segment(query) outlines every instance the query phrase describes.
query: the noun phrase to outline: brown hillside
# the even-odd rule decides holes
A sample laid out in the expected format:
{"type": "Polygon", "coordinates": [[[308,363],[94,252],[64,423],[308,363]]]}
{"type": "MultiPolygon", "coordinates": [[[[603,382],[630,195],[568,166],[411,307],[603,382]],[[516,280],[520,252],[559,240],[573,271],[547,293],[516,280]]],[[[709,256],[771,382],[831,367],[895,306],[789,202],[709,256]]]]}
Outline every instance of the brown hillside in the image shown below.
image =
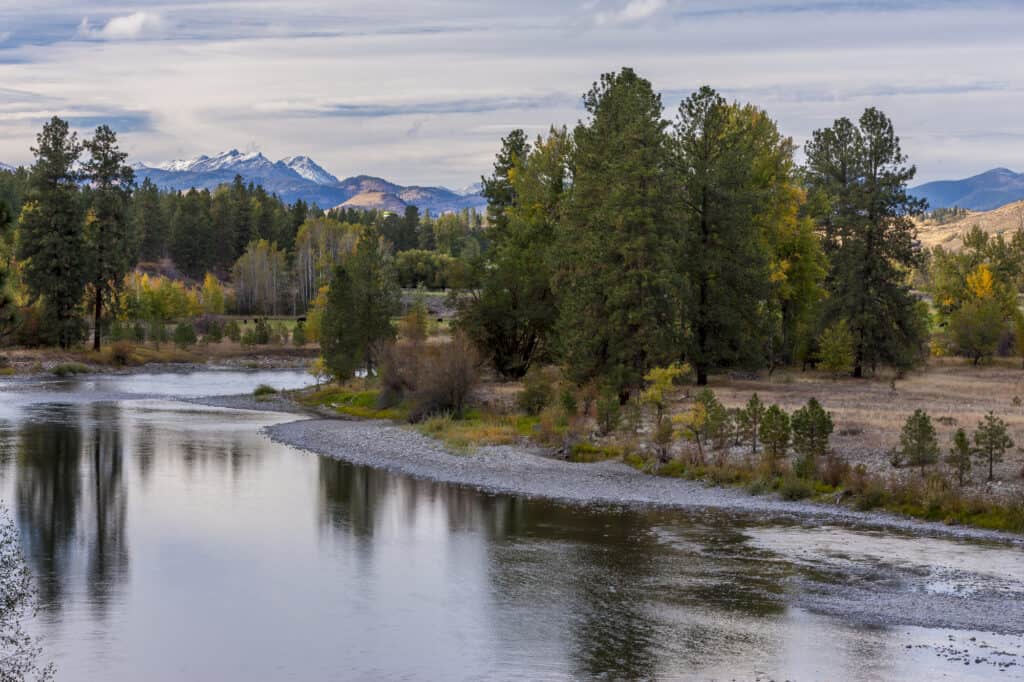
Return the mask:
{"type": "Polygon", "coordinates": [[[337,208],[354,208],[367,210],[372,209],[387,211],[397,213],[404,211],[406,205],[403,201],[393,194],[379,191],[365,191],[351,198],[338,206],[337,208]]]}
{"type": "Polygon", "coordinates": [[[940,245],[947,249],[958,250],[962,247],[961,236],[976,225],[991,235],[1002,234],[1008,240],[1015,231],[1024,229],[1024,201],[1018,201],[990,211],[973,211],[963,218],[944,224],[937,224],[927,221],[920,221],[918,225],[920,239],[926,247],[931,248],[940,245]]]}

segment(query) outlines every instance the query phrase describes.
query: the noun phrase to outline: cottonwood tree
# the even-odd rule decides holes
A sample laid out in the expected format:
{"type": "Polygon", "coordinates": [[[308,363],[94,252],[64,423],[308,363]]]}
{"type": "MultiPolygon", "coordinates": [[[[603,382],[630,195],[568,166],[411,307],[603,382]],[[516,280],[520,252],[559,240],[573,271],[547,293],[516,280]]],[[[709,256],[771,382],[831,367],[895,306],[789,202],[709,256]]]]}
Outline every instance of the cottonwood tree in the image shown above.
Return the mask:
{"type": "Polygon", "coordinates": [[[131,193],[134,183],[134,171],[125,162],[127,155],[119,149],[115,132],[105,125],[97,127],[93,138],[85,141],[82,145],[90,155],[83,165],[83,177],[90,182],[90,204],[85,223],[85,237],[88,256],[87,269],[94,316],[93,349],[99,351],[101,340],[101,323],[104,304],[115,296],[125,275],[134,264],[136,248],[133,224],[129,210],[131,193]]]}
{"type": "Polygon", "coordinates": [[[42,297],[49,320],[48,324],[58,344],[64,349],[82,340],[86,328],[78,310],[83,296],[88,264],[76,166],[83,147],[66,121],[54,116],[43,128],[32,150],[36,159],[30,171],[28,194],[21,213],[17,257],[21,260],[24,281],[33,296],[42,297]]]}
{"type": "Polygon", "coordinates": [[[499,155],[491,185],[509,189],[500,193],[501,204],[493,212],[501,215],[501,225],[491,230],[491,244],[480,275],[481,285],[470,289],[460,306],[458,325],[477,345],[503,377],[518,378],[524,376],[537,358],[550,354],[558,308],[551,282],[555,258],[552,249],[568,177],[568,153],[571,145],[566,130],[551,130],[546,140],[539,137],[532,148],[527,145],[524,157],[504,147],[499,155]],[[514,157],[512,168],[504,168],[507,155],[514,157]],[[500,181],[498,172],[505,172],[507,177],[500,181]]]}
{"type": "Polygon", "coordinates": [[[825,249],[831,263],[826,283],[829,295],[825,305],[826,321],[847,320],[854,339],[853,376],[858,377],[881,362],[903,368],[912,364],[918,356],[926,331],[916,299],[905,282],[904,269],[913,269],[923,261],[913,218],[921,214],[927,204],[909,194],[906,185],[916,176],[915,166],[908,166],[891,122],[881,111],[869,107],[856,124],[842,117],[829,128],[816,131],[806,146],[807,164],[806,175],[816,222],[823,233],[825,249]]]}
{"type": "Polygon", "coordinates": [[[678,357],[679,337],[677,324],[680,285],[672,263],[673,249],[670,159],[661,99],[648,81],[628,68],[604,75],[583,98],[589,118],[574,129],[573,182],[557,232],[554,289],[560,307],[557,328],[560,354],[569,376],[580,384],[600,377],[619,393],[622,401],[641,386],[648,368],[668,364],[678,357]]]}

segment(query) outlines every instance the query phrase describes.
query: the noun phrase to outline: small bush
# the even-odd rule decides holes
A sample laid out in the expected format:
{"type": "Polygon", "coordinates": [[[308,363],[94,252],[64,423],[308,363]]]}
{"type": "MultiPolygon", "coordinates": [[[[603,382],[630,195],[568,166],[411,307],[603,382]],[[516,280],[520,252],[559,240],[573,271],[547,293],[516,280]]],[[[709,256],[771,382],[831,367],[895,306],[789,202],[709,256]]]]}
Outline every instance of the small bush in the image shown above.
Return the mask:
{"type": "Polygon", "coordinates": [[[301,347],[305,345],[307,341],[306,338],[305,327],[302,321],[297,322],[292,334],[292,342],[295,347],[301,347]]]}
{"type": "Polygon", "coordinates": [[[789,476],[784,479],[779,489],[779,494],[783,499],[793,501],[805,499],[814,495],[814,488],[811,482],[805,479],[793,476],[789,476]]]}
{"type": "Polygon", "coordinates": [[[258,400],[265,399],[278,393],[278,390],[266,384],[262,384],[253,390],[253,396],[258,400]]]}
{"type": "Polygon", "coordinates": [[[409,418],[415,422],[430,416],[446,412],[457,418],[462,416],[470,395],[478,380],[479,357],[473,344],[463,334],[457,334],[446,344],[423,346],[423,356],[418,368],[415,388],[410,395],[411,407],[409,418]]]}
{"type": "Polygon", "coordinates": [[[528,415],[536,416],[551,402],[554,391],[554,379],[549,372],[542,368],[534,366],[527,373],[523,381],[523,389],[517,397],[517,406],[528,415]]]}
{"type": "Polygon", "coordinates": [[[117,366],[125,366],[130,363],[134,349],[130,342],[123,340],[113,342],[110,347],[110,354],[111,362],[117,366]]]}
{"type": "Polygon", "coordinates": [[[64,377],[90,373],[93,371],[87,366],[80,363],[70,362],[72,363],[64,363],[57,365],[52,369],[52,373],[59,377],[64,377]]]}
{"type": "Polygon", "coordinates": [[[237,343],[241,341],[242,335],[241,327],[236,320],[230,320],[225,326],[224,333],[230,340],[237,343]]]}
{"type": "Polygon", "coordinates": [[[197,342],[197,338],[195,330],[191,323],[186,322],[182,322],[175,326],[173,336],[173,340],[176,346],[183,349],[193,345],[197,342]]]}

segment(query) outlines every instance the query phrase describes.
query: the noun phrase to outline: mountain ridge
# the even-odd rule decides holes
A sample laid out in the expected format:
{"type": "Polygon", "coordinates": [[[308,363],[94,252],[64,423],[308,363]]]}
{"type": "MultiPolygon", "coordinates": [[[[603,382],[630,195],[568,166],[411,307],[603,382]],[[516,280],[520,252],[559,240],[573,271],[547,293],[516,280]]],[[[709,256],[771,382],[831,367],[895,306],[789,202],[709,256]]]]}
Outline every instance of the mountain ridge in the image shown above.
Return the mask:
{"type": "Polygon", "coordinates": [[[403,186],[375,176],[359,175],[339,179],[306,155],[289,156],[274,162],[260,152],[243,153],[236,149],[231,149],[212,156],[205,155],[153,164],[137,163],[133,165],[139,182],[147,178],[162,189],[182,191],[189,189],[213,189],[220,185],[232,182],[237,174],[246,182],[252,182],[277,195],[288,204],[301,200],[325,209],[340,207],[355,197],[365,195],[356,203],[361,208],[399,212],[409,205],[415,205],[421,210],[437,214],[471,208],[482,210],[487,202],[478,191],[464,194],[443,187],[403,186]]]}
{"type": "Polygon", "coordinates": [[[974,176],[958,180],[943,180],[926,183],[912,188],[908,191],[914,196],[928,200],[930,209],[959,207],[975,211],[990,211],[1017,201],[1024,200],[1024,173],[1018,173],[1006,168],[999,167],[974,176]]]}

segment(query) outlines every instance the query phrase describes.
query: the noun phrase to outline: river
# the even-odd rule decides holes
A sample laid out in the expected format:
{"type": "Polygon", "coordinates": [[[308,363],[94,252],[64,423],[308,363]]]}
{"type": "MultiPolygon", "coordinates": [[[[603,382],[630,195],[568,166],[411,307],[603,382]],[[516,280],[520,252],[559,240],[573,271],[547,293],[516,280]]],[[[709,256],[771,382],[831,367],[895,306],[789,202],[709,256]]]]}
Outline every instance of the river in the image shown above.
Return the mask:
{"type": "Polygon", "coordinates": [[[298,418],[294,415],[209,408],[175,399],[248,392],[261,382],[289,389],[307,383],[302,373],[211,371],[186,374],[92,376],[76,379],[12,379],[0,381],[0,496],[11,510],[39,587],[40,611],[32,626],[62,680],[187,680],[574,679],[903,680],[1024,678],[1024,624],[1015,620],[1024,596],[1024,556],[1019,546],[733,514],[608,507],[592,508],[500,495],[418,480],[307,453],[267,439],[260,429],[298,418]]]}

